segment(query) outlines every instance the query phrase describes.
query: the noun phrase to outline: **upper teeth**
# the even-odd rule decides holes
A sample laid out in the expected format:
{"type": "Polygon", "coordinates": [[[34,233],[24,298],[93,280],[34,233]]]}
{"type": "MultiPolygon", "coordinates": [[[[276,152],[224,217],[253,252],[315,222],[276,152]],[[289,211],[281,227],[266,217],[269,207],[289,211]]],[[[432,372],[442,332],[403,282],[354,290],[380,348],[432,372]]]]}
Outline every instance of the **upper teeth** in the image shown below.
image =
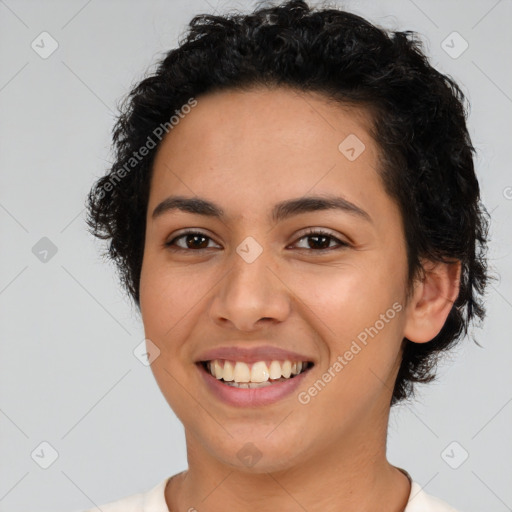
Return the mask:
{"type": "Polygon", "coordinates": [[[243,362],[237,361],[238,362],[225,361],[217,359],[207,362],[207,368],[211,374],[219,380],[241,382],[250,382],[259,383],[268,381],[270,379],[288,378],[292,375],[299,374],[302,370],[306,369],[307,362],[293,362],[286,360],[282,362],[275,360],[271,361],[267,367],[266,361],[258,361],[251,366],[243,362]]]}

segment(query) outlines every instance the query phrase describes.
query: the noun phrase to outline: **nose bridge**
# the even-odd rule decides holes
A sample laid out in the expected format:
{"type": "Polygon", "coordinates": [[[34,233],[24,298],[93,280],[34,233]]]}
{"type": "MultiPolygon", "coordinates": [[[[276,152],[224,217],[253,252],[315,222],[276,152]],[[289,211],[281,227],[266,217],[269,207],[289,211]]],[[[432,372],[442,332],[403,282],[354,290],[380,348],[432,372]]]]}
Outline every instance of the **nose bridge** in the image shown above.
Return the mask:
{"type": "Polygon", "coordinates": [[[249,330],[253,324],[262,318],[270,318],[282,321],[288,311],[288,301],[284,292],[285,288],[275,274],[275,259],[268,244],[260,243],[254,236],[247,236],[242,241],[228,257],[229,272],[221,283],[213,303],[212,312],[215,319],[223,318],[230,321],[240,329],[249,330]]]}
{"type": "Polygon", "coordinates": [[[252,297],[254,301],[265,300],[265,297],[277,283],[272,282],[272,273],[268,268],[273,266],[273,256],[268,244],[266,244],[262,241],[263,235],[258,237],[262,242],[261,244],[254,236],[247,236],[236,248],[230,258],[230,263],[232,271],[227,278],[231,285],[231,291],[242,294],[246,300],[252,297]]]}

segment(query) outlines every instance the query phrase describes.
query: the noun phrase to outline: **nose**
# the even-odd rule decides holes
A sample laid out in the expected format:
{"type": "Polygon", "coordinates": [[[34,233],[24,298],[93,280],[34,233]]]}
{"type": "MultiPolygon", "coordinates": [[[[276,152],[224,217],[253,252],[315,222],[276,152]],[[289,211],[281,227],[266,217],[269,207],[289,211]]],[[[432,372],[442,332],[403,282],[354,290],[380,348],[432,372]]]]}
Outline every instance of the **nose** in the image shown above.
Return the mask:
{"type": "Polygon", "coordinates": [[[265,249],[254,261],[250,262],[234,252],[228,263],[229,270],[215,289],[215,295],[211,304],[210,315],[214,322],[226,328],[227,326],[240,331],[248,331],[257,330],[261,324],[283,322],[289,314],[290,308],[289,290],[278,275],[277,265],[273,264],[269,249],[265,249]]]}

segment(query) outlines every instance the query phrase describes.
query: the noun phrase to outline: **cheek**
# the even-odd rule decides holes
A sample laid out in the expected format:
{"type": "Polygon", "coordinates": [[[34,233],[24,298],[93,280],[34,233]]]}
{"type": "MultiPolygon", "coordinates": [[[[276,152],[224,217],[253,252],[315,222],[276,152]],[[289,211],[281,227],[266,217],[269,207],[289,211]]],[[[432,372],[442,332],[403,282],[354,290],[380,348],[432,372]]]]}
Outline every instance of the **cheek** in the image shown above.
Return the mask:
{"type": "Polygon", "coordinates": [[[330,337],[338,337],[344,340],[348,336],[355,336],[363,329],[379,319],[379,315],[387,310],[397,298],[397,287],[386,272],[372,266],[359,264],[331,267],[322,274],[317,272],[313,274],[301,273],[300,278],[295,277],[294,293],[325,323],[325,327],[332,330],[330,337]]]}
{"type": "MultiPolygon", "coordinates": [[[[361,390],[368,384],[369,369],[386,380],[395,364],[401,341],[402,311],[401,283],[397,275],[384,265],[382,261],[369,264],[346,265],[335,270],[331,269],[323,275],[316,274],[315,276],[304,274],[297,280],[293,289],[297,295],[308,307],[308,316],[325,343],[329,354],[329,361],[332,365],[341,355],[345,385],[348,381],[361,390]]],[[[353,393],[353,386],[349,386],[350,392],[353,393]]]]}
{"type": "Polygon", "coordinates": [[[193,328],[193,306],[198,303],[203,288],[200,283],[196,283],[195,274],[185,269],[179,271],[154,257],[148,256],[143,263],[140,285],[140,298],[141,312],[145,336],[157,345],[160,351],[159,355],[152,363],[150,367],[156,382],[169,405],[174,411],[182,411],[191,406],[189,396],[183,392],[184,383],[190,378],[190,368],[182,363],[186,346],[184,342],[193,328]]]}
{"type": "Polygon", "coordinates": [[[177,326],[199,301],[204,292],[204,286],[199,282],[197,274],[186,268],[177,270],[148,257],[144,262],[141,274],[140,289],[140,298],[142,318],[148,338],[150,334],[160,337],[170,336],[174,334],[174,326],[177,326]]]}

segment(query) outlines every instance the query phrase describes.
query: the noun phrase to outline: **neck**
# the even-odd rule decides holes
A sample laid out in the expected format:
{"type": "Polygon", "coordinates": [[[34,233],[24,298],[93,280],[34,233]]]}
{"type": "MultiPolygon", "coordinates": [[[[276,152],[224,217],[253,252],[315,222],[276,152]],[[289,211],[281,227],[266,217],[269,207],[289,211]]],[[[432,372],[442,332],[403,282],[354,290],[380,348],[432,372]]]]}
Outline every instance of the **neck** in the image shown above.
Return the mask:
{"type": "Polygon", "coordinates": [[[253,472],[244,471],[227,465],[212,457],[191,434],[187,432],[187,445],[189,469],[173,478],[166,487],[166,501],[171,512],[198,510],[202,512],[219,512],[227,508],[241,512],[260,510],[279,510],[283,512],[326,512],[342,510],[346,512],[369,512],[377,509],[383,512],[404,512],[410,492],[410,482],[404,474],[388,462],[385,455],[387,419],[379,433],[373,428],[355,430],[349,434],[345,433],[336,443],[315,451],[313,457],[304,457],[301,463],[282,470],[253,472]]]}

